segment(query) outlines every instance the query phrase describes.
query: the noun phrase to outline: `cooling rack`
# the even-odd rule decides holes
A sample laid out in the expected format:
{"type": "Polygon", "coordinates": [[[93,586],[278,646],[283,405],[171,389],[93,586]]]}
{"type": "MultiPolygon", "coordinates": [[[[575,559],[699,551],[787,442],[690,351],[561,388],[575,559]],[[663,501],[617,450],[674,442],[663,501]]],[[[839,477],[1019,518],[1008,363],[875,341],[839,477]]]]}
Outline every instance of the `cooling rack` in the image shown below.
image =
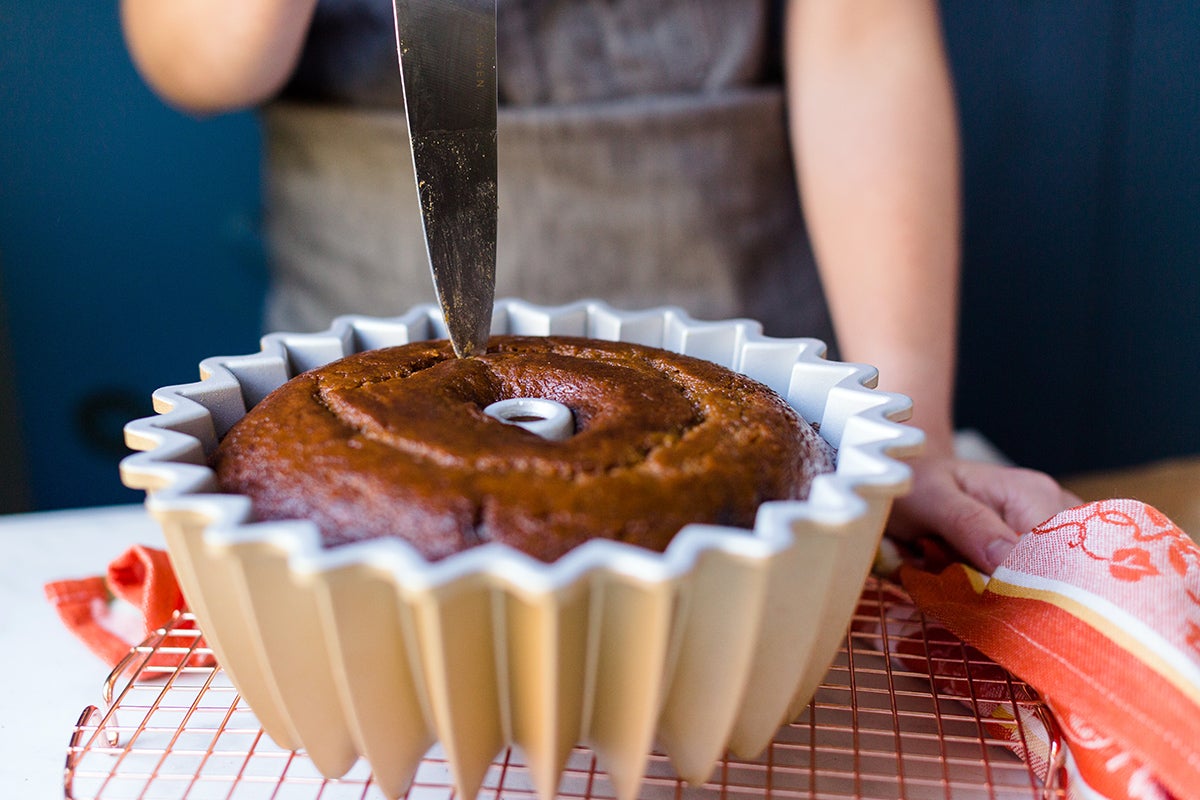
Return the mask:
{"type": "MultiPolygon", "coordinates": [[[[1053,746],[1053,720],[1030,688],[923,617],[893,583],[870,578],[845,641],[822,685],[801,717],[780,729],[770,747],[756,760],[722,759],[707,784],[687,785],[678,780],[665,756],[652,755],[638,800],[723,800],[879,798],[1061,798],[1062,756],[1053,746]]],[[[365,800],[384,797],[362,762],[340,780],[324,780],[303,753],[280,749],[268,737],[222,671],[204,658],[209,655],[190,615],[184,614],[134,648],[104,683],[102,705],[85,708],[72,731],[66,757],[64,795],[72,800],[301,800],[365,800]]],[[[518,750],[508,750],[494,762],[479,797],[488,800],[535,800],[536,795],[518,750]]],[[[558,797],[608,800],[616,795],[591,752],[579,747],[570,756],[558,797]]],[[[447,762],[435,746],[423,760],[406,800],[455,800],[447,762]]]]}

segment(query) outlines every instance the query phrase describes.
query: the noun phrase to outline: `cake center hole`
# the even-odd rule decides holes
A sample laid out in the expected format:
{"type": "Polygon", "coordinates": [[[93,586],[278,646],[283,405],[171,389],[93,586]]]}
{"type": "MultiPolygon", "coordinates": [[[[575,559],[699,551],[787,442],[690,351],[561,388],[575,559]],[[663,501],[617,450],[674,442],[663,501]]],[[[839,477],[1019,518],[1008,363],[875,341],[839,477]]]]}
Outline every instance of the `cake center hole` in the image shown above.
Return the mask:
{"type": "Polygon", "coordinates": [[[569,438],[574,432],[575,425],[573,415],[568,407],[555,401],[543,398],[512,398],[492,403],[484,409],[485,413],[502,422],[519,426],[548,440],[559,441],[569,438]]]}

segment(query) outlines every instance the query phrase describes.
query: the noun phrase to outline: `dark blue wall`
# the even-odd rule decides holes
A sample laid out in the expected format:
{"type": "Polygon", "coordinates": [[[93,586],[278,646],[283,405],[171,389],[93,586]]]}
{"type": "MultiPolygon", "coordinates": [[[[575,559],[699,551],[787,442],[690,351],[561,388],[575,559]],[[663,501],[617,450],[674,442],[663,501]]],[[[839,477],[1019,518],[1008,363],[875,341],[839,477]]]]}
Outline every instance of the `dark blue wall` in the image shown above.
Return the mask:
{"type": "MultiPolygon", "coordinates": [[[[141,500],[141,494],[120,487],[116,463],[124,452],[120,429],[129,418],[150,412],[149,395],[158,385],[195,380],[199,358],[219,352],[256,350],[265,273],[258,238],[258,134],[252,117],[240,116],[200,122],[168,110],[148,92],[130,65],[120,35],[115,2],[64,5],[33,0],[6,0],[0,8],[0,263],[4,301],[0,306],[11,349],[11,371],[0,376],[0,389],[16,395],[32,506],[46,508],[141,500]]],[[[0,460],[0,480],[18,480],[12,452],[0,460]]]]}
{"type": "Polygon", "coordinates": [[[1195,2],[1075,2],[983,3],[947,0],[942,4],[963,123],[966,205],[963,322],[959,401],[960,422],[980,428],[1017,461],[1060,473],[1134,464],[1163,457],[1200,453],[1200,216],[1200,9],[1195,2]]]}

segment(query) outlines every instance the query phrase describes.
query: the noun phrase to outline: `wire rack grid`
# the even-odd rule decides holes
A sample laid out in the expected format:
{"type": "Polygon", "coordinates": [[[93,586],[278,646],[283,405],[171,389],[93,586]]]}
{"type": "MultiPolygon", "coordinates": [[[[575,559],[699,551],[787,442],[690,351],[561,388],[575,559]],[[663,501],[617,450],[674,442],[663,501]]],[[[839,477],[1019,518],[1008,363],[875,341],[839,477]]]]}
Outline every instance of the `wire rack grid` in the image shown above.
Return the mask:
{"type": "MultiPolygon", "coordinates": [[[[707,784],[691,786],[678,780],[664,755],[651,755],[639,800],[710,800],[920,798],[1061,798],[1061,756],[1052,746],[1053,720],[1029,687],[923,618],[894,584],[870,578],[843,646],[810,705],[797,720],[783,726],[759,760],[722,759],[707,784]]],[[[339,800],[385,798],[362,762],[339,780],[324,779],[303,753],[280,749],[263,732],[256,718],[218,666],[197,666],[208,653],[189,615],[185,614],[135,648],[105,683],[102,705],[85,708],[74,727],[66,756],[64,795],[71,800],[339,800]]],[[[560,798],[609,800],[616,795],[591,751],[578,747],[571,755],[558,790],[560,798]]],[[[494,762],[479,797],[485,800],[533,800],[537,797],[518,750],[507,750],[494,762]]],[[[436,746],[423,760],[405,800],[456,800],[449,768],[436,746]]]]}

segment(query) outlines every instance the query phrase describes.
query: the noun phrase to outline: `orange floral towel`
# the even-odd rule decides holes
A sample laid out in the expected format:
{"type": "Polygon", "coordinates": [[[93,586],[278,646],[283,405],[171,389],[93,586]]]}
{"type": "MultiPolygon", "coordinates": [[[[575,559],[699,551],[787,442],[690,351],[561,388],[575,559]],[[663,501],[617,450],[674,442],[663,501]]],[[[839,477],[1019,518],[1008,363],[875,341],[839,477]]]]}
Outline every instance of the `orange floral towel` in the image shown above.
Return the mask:
{"type": "Polygon", "coordinates": [[[1041,699],[1024,683],[1012,680],[1009,672],[977,649],[967,644],[943,625],[920,612],[908,594],[890,582],[881,582],[878,586],[878,597],[863,602],[854,618],[853,629],[872,638],[877,647],[905,672],[929,677],[939,697],[955,698],[975,713],[989,740],[1005,745],[1015,755],[1028,763],[1033,775],[1044,779],[1054,767],[1057,730],[1043,712],[1041,699]],[[877,613],[884,602],[887,609],[885,616],[877,613]]]}
{"type": "MultiPolygon", "coordinates": [[[[115,667],[141,639],[170,622],[175,612],[184,609],[184,600],[166,551],[135,545],[109,564],[106,575],[51,582],[45,586],[46,595],[67,627],[107,664],[115,667]],[[125,600],[136,609],[140,619],[140,629],[133,633],[137,638],[133,641],[113,612],[113,598],[125,600]]],[[[175,666],[187,655],[167,648],[158,651],[149,663],[153,666],[175,666]]],[[[193,655],[190,661],[193,665],[211,664],[211,656],[193,655]]]]}
{"type": "Polygon", "coordinates": [[[1133,500],[1108,500],[1065,511],[1027,534],[990,578],[958,563],[935,575],[906,565],[901,571],[902,582],[919,608],[1036,689],[1057,718],[1067,748],[1068,790],[1071,797],[1200,799],[1200,548],[1157,510],[1133,500]]]}

